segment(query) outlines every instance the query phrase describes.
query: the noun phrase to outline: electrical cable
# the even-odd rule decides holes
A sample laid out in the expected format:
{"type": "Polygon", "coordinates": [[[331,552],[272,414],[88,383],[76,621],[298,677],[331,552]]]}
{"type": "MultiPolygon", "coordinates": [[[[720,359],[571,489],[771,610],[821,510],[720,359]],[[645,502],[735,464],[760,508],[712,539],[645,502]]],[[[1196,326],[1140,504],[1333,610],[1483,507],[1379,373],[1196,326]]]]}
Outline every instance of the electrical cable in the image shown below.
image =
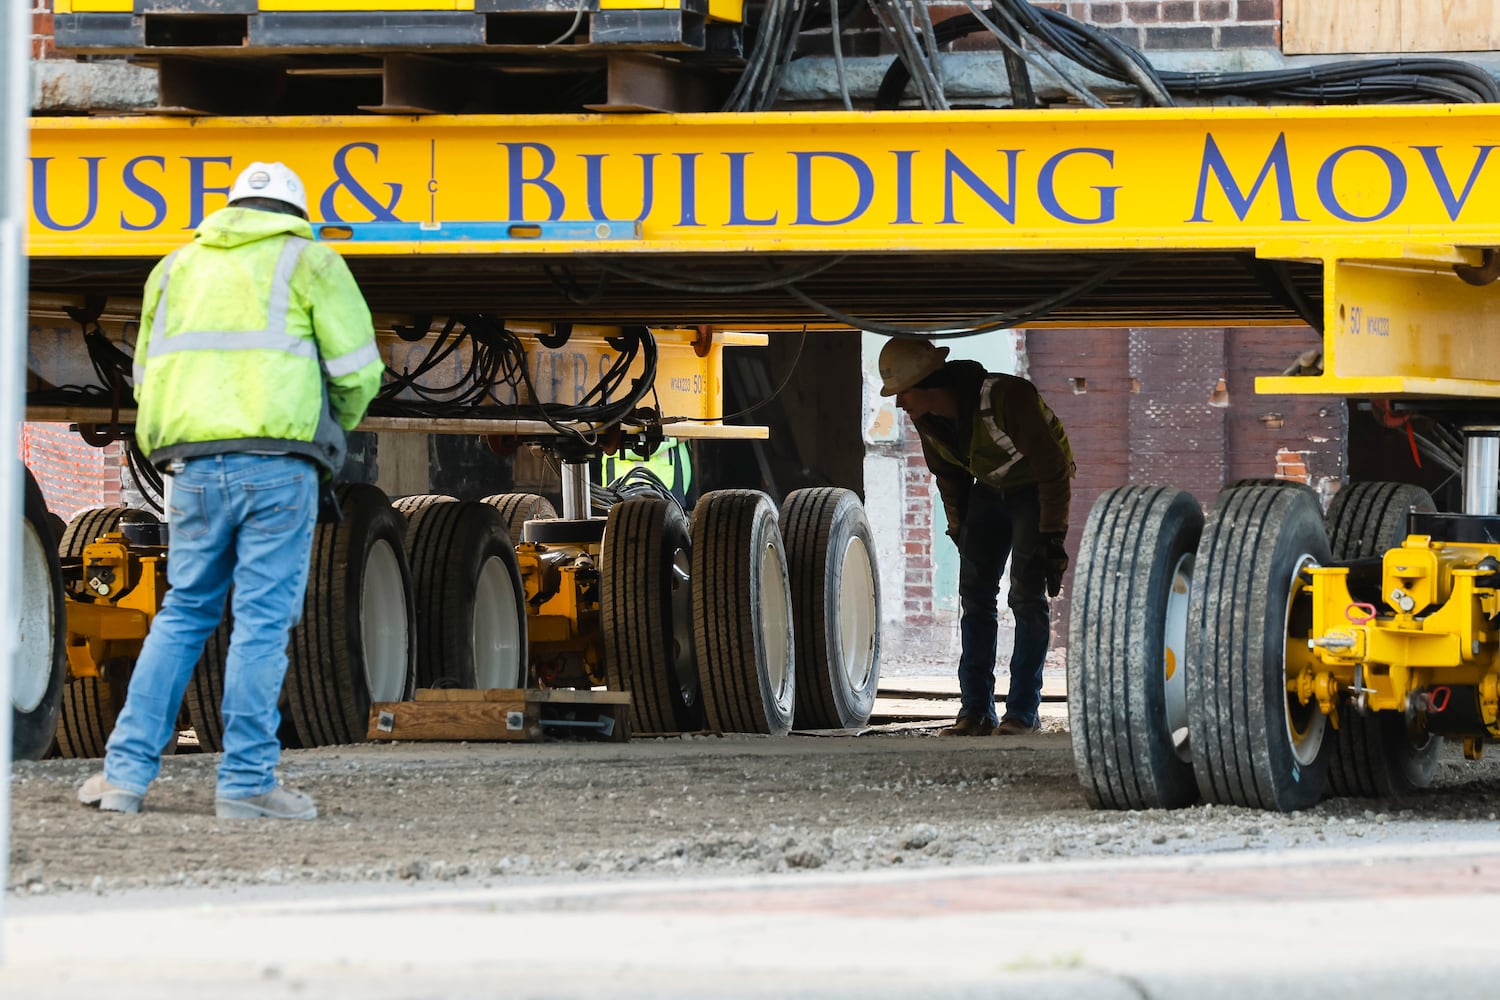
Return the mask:
{"type": "MultiPolygon", "coordinates": [[[[987,29],[999,41],[1003,48],[1040,72],[1056,80],[1066,90],[1088,106],[1101,109],[1108,106],[1068,73],[1057,66],[1046,55],[1029,53],[1020,42],[1014,40],[982,12],[972,0],[962,0],[972,17],[987,29]]],[[[1019,29],[1019,25],[1012,21],[1013,25],[1019,29]]]]}
{"type": "Polygon", "coordinates": [[[941,326],[903,326],[858,318],[813,299],[792,284],[783,289],[808,306],[847,326],[884,336],[923,339],[948,339],[964,337],[1022,326],[1086,295],[1113,279],[1139,260],[1127,256],[1104,266],[1095,274],[1060,292],[1022,307],[977,318],[964,327],[941,326]]]}
{"type": "MultiPolygon", "coordinates": [[[[1481,68],[1460,61],[1430,57],[1353,60],[1287,69],[1237,73],[1191,73],[1156,70],[1140,51],[1097,27],[1080,23],[1064,13],[1017,0],[994,0],[987,11],[1097,76],[1136,87],[1148,101],[1159,106],[1174,106],[1174,95],[1210,100],[1236,98],[1259,104],[1377,104],[1434,101],[1449,103],[1500,103],[1500,81],[1481,68]]],[[[898,107],[909,82],[923,86],[910,60],[899,48],[876,94],[875,107],[886,110],[898,107]]],[[[935,25],[933,43],[942,46],[996,23],[968,3],[970,11],[935,25]]],[[[1082,83],[1069,73],[1069,94],[1082,83]]]]}
{"type": "Polygon", "coordinates": [[[840,95],[845,110],[853,111],[853,103],[848,84],[848,79],[843,50],[840,0],[828,0],[830,27],[831,48],[840,95]]]}
{"type": "Polygon", "coordinates": [[[578,30],[585,12],[588,0],[578,0],[573,20],[569,27],[559,36],[548,42],[544,43],[545,46],[554,46],[568,40],[578,30]]]}
{"type": "Polygon", "coordinates": [[[618,351],[609,367],[575,404],[505,402],[496,391],[508,386],[515,398],[540,399],[521,341],[498,318],[484,314],[449,317],[431,349],[414,370],[397,374],[388,370],[388,379],[369,408],[374,415],[411,417],[484,416],[488,418],[542,421],[561,438],[585,452],[598,447],[597,433],[629,419],[648,424],[659,421],[659,414],[638,405],[653,389],[658,361],[655,339],[645,327],[628,327],[615,344],[618,351]],[[416,379],[459,352],[465,343],[469,344],[469,363],[455,380],[437,388],[417,384],[416,379]],[[625,390],[628,374],[638,357],[643,365],[641,375],[625,390]],[[568,424],[587,424],[583,430],[568,424]],[[404,397],[416,393],[417,401],[404,397]]]}
{"type": "Polygon", "coordinates": [[[637,465],[606,485],[590,484],[591,506],[597,510],[607,510],[617,504],[633,498],[648,497],[661,499],[671,502],[680,511],[686,513],[681,502],[666,483],[652,470],[645,466],[637,465]]]}
{"type": "MultiPolygon", "coordinates": [[[[594,261],[600,268],[624,277],[668,290],[689,293],[720,294],[737,294],[782,289],[789,283],[807,279],[834,267],[845,259],[845,254],[828,259],[814,262],[798,273],[784,274],[762,280],[737,283],[688,282],[617,262],[600,259],[594,261]]],[[[768,261],[764,261],[767,267],[774,266],[768,261]]]]}

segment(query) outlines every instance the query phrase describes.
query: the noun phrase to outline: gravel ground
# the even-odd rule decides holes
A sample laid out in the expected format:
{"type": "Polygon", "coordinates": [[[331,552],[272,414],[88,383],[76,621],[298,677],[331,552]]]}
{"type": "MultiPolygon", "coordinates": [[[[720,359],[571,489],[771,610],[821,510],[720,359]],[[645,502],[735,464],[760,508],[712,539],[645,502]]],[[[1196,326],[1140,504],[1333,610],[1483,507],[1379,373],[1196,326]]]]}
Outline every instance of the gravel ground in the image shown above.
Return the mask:
{"type": "Polygon", "coordinates": [[[283,762],[286,781],[315,795],[323,815],[315,823],[221,822],[212,816],[214,754],[182,754],[169,759],[140,816],[102,814],[76,804],[74,790],[98,762],[58,760],[13,765],[10,890],[17,893],[107,892],[150,887],[494,880],[519,876],[752,873],[815,869],[831,871],[1284,848],[1395,841],[1500,839],[1500,763],[1469,763],[1450,745],[1434,791],[1409,804],[1338,799],[1294,817],[1206,805],[1172,812],[1090,812],[1079,793],[1067,734],[955,740],[910,728],[851,737],[692,737],[612,743],[362,745],[286,752],[283,762]]]}

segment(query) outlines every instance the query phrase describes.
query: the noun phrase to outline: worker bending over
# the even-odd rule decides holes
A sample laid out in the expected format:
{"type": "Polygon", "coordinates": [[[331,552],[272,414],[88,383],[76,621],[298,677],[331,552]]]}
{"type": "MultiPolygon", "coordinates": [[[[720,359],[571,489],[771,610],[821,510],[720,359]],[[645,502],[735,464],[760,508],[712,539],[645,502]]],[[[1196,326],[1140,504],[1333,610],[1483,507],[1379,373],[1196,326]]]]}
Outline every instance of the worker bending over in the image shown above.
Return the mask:
{"type": "Polygon", "coordinates": [[[223,616],[226,598],[233,584],[233,629],[225,668],[223,756],[217,774],[216,815],[220,818],[316,819],[312,798],[280,785],[274,772],[280,756],[278,700],[287,666],[287,638],[303,607],[321,486],[344,462],[347,431],[359,424],[384,372],[367,306],[343,259],[329,247],[313,242],[304,187],[295,173],[280,163],[254,163],[237,177],[226,207],[203,220],[190,243],[160,261],[148,277],[134,363],[138,445],[170,477],[168,575],[170,585],[131,675],[126,702],[108,741],[103,773],[90,777],[79,791],[80,801],[109,811],[138,812],[175,726],[184,691],[207,640],[223,616]]]}
{"type": "Polygon", "coordinates": [[[962,704],[955,724],[941,731],[946,736],[1012,735],[1038,732],[1043,667],[1050,631],[1048,596],[1056,597],[1068,562],[1065,546],[1074,461],[1064,428],[1029,381],[1012,375],[988,373],[976,361],[945,361],[949,351],[920,339],[889,340],[878,358],[883,392],[910,416],[920,436],[927,465],[935,477],[947,516],[948,532],[960,552],[959,588],[961,653],[958,668],[962,704]],[[999,584],[1009,556],[1012,564],[1008,602],[1016,621],[1005,717],[997,720],[994,704],[999,584]]]}

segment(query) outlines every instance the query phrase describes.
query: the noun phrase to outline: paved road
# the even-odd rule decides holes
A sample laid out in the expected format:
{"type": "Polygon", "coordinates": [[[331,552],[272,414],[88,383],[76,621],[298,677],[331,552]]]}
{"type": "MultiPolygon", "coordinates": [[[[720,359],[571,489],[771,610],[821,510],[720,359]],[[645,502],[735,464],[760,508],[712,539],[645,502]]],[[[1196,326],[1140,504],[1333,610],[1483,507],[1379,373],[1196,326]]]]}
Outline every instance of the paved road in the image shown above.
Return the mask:
{"type": "Polygon", "coordinates": [[[301,888],[8,898],[6,905],[7,968],[0,970],[0,996],[8,998],[317,998],[323,1000],[512,997],[893,997],[1158,998],[1267,997],[1496,996],[1500,959],[1494,925],[1500,902],[1499,838],[1444,843],[909,871],[656,881],[539,881],[467,888],[301,888]]]}

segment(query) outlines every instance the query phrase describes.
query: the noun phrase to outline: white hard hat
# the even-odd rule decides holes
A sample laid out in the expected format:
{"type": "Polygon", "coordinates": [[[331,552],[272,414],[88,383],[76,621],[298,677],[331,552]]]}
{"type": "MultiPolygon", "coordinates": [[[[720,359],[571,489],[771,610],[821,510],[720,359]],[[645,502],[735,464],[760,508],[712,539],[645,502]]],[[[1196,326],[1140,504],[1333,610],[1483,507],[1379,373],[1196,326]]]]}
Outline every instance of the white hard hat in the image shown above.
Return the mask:
{"type": "Polygon", "coordinates": [[[305,188],[296,173],[280,162],[256,162],[249,165],[236,179],[229,193],[228,202],[231,206],[242,199],[261,198],[277,200],[291,205],[299,210],[303,216],[307,217],[308,212],[305,188]]]}
{"type": "Polygon", "coordinates": [[[945,366],[949,348],[936,346],[926,340],[899,338],[892,338],[881,350],[878,363],[882,383],[881,396],[892,396],[911,388],[945,366]]]}

